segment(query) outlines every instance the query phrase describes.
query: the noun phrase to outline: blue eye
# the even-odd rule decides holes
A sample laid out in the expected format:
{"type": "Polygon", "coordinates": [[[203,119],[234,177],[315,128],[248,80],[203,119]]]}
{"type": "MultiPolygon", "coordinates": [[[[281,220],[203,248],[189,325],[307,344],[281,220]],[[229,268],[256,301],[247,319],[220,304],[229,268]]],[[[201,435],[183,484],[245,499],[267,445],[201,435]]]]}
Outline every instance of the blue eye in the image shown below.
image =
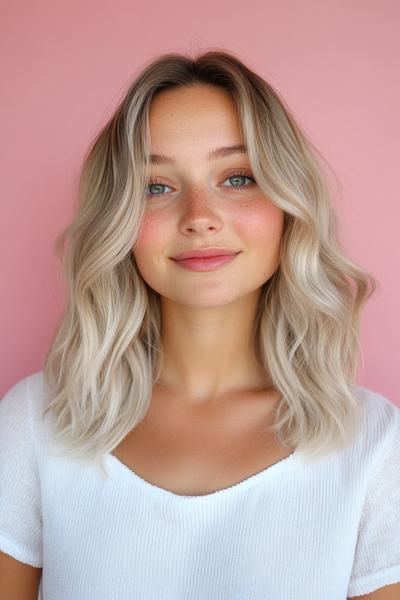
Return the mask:
{"type": "MultiPolygon", "coordinates": [[[[224,181],[231,180],[245,180],[249,180],[251,185],[256,182],[253,177],[241,172],[234,172],[227,177],[224,181]]],[[[148,183],[147,190],[154,186],[164,188],[170,187],[158,180],[153,180],[148,183]]],[[[245,187],[249,187],[249,185],[237,185],[223,186],[228,187],[235,191],[239,191],[245,187]]],[[[165,195],[161,190],[161,193],[155,193],[147,192],[147,196],[158,197],[165,195]]]]}
{"type": "MultiPolygon", "coordinates": [[[[162,183],[157,181],[153,181],[148,184],[147,189],[151,188],[153,186],[164,187],[169,187],[162,183]]],[[[151,194],[153,193],[148,193],[148,195],[153,196],[158,196],[163,195],[159,193],[151,194]]]]}
{"type": "MultiPolygon", "coordinates": [[[[254,178],[243,173],[235,173],[228,176],[229,177],[225,180],[237,179],[241,180],[246,179],[250,180],[252,183],[256,183],[254,178]]],[[[240,190],[244,187],[248,187],[249,186],[241,185],[236,185],[232,186],[228,186],[235,190],[240,190]]]]}

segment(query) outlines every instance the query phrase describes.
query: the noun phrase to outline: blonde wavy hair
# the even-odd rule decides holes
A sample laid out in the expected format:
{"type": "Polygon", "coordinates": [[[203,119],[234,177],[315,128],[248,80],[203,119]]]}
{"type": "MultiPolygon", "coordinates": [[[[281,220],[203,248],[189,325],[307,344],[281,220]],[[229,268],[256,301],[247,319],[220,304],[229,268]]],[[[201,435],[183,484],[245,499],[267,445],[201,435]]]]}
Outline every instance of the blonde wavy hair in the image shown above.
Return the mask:
{"type": "Polygon", "coordinates": [[[295,121],[286,104],[273,87],[230,52],[215,49],[193,58],[175,53],[164,54],[153,61],[133,80],[116,110],[88,149],[80,176],[77,213],[70,225],[59,235],[54,245],[68,285],[68,301],[46,356],[43,373],[49,402],[44,414],[53,414],[53,440],[62,447],[59,455],[102,466],[101,462],[146,415],[162,365],[162,353],[160,295],[148,286],[138,270],[133,253],[145,208],[144,192],[149,180],[149,109],[154,96],[166,89],[204,83],[228,90],[237,106],[241,129],[256,182],[274,204],[285,212],[279,267],[262,288],[253,335],[254,350],[259,364],[264,367],[280,397],[273,425],[264,429],[275,433],[281,443],[294,448],[311,461],[344,449],[356,437],[361,425],[361,414],[355,382],[361,352],[359,329],[361,310],[379,283],[346,256],[338,237],[337,220],[322,165],[327,163],[295,121]]]}

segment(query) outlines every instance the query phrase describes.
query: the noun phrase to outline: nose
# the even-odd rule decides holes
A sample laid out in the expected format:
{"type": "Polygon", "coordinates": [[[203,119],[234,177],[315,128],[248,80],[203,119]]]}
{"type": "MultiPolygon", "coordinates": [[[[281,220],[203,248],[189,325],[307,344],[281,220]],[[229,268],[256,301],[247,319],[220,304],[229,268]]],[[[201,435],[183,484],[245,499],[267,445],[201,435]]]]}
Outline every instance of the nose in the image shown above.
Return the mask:
{"type": "Polygon", "coordinates": [[[212,192],[202,187],[197,186],[187,190],[182,200],[181,209],[181,213],[179,221],[181,227],[185,232],[192,231],[208,231],[206,230],[218,231],[222,225],[222,217],[218,210],[218,198],[215,197],[212,192]]]}

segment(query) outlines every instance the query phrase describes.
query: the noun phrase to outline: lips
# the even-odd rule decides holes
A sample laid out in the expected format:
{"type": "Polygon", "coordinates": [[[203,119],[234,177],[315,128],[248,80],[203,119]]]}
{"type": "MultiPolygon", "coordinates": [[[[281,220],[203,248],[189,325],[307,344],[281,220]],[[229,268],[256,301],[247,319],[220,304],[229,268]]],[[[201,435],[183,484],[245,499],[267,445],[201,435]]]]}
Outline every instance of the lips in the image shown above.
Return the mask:
{"type": "Polygon", "coordinates": [[[206,272],[213,271],[222,267],[232,262],[238,256],[239,252],[236,253],[224,255],[204,257],[189,258],[177,260],[174,260],[178,268],[182,268],[197,272],[206,272]]]}
{"type": "Polygon", "coordinates": [[[217,248],[199,249],[193,249],[193,250],[181,253],[170,258],[174,260],[180,260],[192,258],[206,258],[220,256],[225,256],[238,254],[240,251],[224,248],[217,248]]]}

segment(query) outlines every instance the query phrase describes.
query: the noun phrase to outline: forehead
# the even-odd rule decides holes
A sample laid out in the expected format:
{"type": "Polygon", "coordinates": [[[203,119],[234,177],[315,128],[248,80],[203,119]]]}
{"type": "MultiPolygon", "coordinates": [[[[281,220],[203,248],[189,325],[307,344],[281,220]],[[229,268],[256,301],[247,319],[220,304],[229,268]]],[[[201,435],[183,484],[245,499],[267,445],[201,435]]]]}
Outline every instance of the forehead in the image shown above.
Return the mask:
{"type": "Polygon", "coordinates": [[[205,147],[209,150],[219,147],[243,144],[239,118],[235,102],[227,91],[210,85],[197,84],[185,87],[163,90],[154,98],[149,111],[150,147],[152,154],[166,155],[174,153],[172,149],[187,148],[192,145],[205,147]]]}
{"type": "Polygon", "coordinates": [[[150,115],[154,116],[161,112],[170,111],[174,111],[175,108],[180,110],[191,107],[193,108],[197,105],[207,108],[224,107],[229,110],[235,109],[235,103],[230,93],[224,88],[209,84],[203,83],[195,83],[190,85],[178,86],[163,90],[157,92],[153,98],[150,107],[150,115]]]}

